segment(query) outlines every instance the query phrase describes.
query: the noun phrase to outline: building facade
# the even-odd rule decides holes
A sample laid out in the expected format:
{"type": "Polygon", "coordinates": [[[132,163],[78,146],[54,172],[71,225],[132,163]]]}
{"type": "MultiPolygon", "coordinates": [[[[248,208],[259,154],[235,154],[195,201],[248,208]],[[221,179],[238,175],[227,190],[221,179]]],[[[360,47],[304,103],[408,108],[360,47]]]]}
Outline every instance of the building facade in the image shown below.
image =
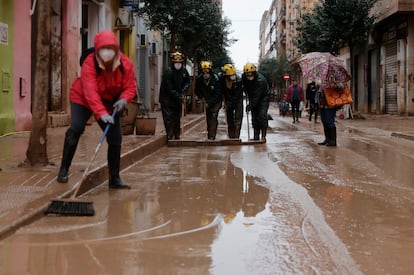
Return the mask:
{"type": "MultiPolygon", "coordinates": [[[[68,125],[70,116],[69,93],[70,87],[75,78],[80,74],[79,58],[83,50],[93,46],[93,40],[96,33],[102,30],[113,30],[119,39],[121,50],[134,62],[139,89],[137,97],[147,109],[153,110],[158,100],[160,77],[167,54],[166,39],[158,32],[149,31],[146,27],[142,18],[137,16],[140,0],[73,0],[69,1],[55,0],[50,2],[51,8],[51,46],[50,79],[48,95],[49,127],[68,125]]],[[[16,131],[31,130],[32,89],[33,81],[32,77],[36,53],[35,34],[42,30],[37,30],[35,25],[36,9],[40,1],[22,0],[0,0],[0,68],[0,86],[2,90],[0,94],[0,135],[16,131]]]]}

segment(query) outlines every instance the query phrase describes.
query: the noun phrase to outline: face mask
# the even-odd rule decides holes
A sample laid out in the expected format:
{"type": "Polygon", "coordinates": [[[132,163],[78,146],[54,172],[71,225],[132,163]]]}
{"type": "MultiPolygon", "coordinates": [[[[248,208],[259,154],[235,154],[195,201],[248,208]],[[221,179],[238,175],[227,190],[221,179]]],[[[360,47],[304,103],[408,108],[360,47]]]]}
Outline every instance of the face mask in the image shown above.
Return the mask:
{"type": "Polygon", "coordinates": [[[180,70],[182,68],[182,64],[180,63],[174,63],[174,67],[176,70],[180,70]]]}
{"type": "Polygon", "coordinates": [[[254,76],[245,77],[248,79],[246,80],[250,80],[248,81],[254,80],[254,76]]]}
{"type": "Polygon", "coordinates": [[[109,62],[109,61],[113,60],[114,57],[116,53],[114,53],[116,52],[112,49],[103,48],[99,50],[99,55],[101,59],[105,62],[109,62]]]}
{"type": "Polygon", "coordinates": [[[204,74],[203,73],[203,78],[206,80],[210,78],[210,74],[208,73],[204,74]]]}

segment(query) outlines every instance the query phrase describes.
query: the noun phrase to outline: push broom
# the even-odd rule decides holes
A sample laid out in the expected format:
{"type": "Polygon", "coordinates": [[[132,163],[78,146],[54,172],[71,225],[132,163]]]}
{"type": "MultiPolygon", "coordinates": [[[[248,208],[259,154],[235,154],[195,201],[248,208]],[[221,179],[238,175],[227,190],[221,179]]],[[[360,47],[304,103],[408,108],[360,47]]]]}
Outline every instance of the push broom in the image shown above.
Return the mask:
{"type": "MultiPolygon", "coordinates": [[[[52,200],[50,204],[44,214],[51,214],[69,216],[91,216],[95,215],[95,212],[92,201],[82,201],[76,198],[77,195],[85,179],[88,174],[90,168],[95,159],[98,152],[106,136],[110,126],[110,123],[108,123],[105,128],[103,133],[97,145],[94,153],[88,165],[83,174],[81,180],[77,184],[77,186],[71,197],[67,199],[60,199],[52,200]]],[[[115,116],[116,112],[115,111],[111,114],[113,119],[115,116]]]]}

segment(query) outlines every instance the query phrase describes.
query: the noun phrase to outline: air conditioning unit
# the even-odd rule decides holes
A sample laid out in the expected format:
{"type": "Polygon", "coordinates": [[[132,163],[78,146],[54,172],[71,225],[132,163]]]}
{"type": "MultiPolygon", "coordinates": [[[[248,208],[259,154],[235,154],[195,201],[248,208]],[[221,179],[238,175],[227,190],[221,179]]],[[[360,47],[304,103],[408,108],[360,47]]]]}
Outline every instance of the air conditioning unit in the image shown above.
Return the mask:
{"type": "Polygon", "coordinates": [[[148,46],[148,42],[147,35],[145,34],[140,34],[139,37],[139,46],[142,47],[146,47],[148,46]]]}
{"type": "Polygon", "coordinates": [[[118,17],[120,22],[118,24],[122,26],[129,26],[130,24],[130,11],[128,9],[124,8],[119,8],[118,13],[118,17]]]}
{"type": "Polygon", "coordinates": [[[150,54],[153,55],[158,55],[158,44],[157,42],[153,42],[151,43],[150,44],[150,54]]]}

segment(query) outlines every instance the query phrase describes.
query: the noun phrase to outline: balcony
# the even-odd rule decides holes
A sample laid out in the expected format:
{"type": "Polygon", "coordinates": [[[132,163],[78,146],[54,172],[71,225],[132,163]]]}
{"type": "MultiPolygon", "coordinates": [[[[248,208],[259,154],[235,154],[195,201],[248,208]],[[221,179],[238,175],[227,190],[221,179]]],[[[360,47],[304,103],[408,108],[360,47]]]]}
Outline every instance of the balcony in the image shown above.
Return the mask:
{"type": "Polygon", "coordinates": [[[414,2],[411,0],[379,0],[375,5],[373,9],[373,13],[375,14],[379,14],[378,22],[379,22],[392,15],[403,12],[414,12],[414,2]]]}

